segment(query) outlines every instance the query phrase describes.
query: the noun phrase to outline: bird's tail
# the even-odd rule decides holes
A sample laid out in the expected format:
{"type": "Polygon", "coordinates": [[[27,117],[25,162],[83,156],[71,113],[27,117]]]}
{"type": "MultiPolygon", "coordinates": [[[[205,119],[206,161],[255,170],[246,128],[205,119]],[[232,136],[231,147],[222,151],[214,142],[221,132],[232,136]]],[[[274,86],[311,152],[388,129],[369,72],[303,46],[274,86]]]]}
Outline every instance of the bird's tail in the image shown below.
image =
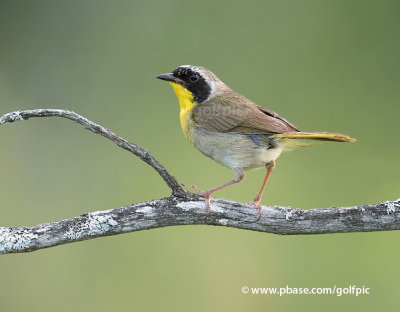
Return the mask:
{"type": "Polygon", "coordinates": [[[323,141],[346,142],[355,142],[356,140],[346,135],[341,134],[337,133],[319,132],[287,132],[289,133],[274,134],[273,136],[277,138],[279,142],[284,144],[282,145],[287,145],[288,147],[293,146],[309,146],[314,144],[302,143],[298,142],[297,140],[316,140],[323,141]]]}

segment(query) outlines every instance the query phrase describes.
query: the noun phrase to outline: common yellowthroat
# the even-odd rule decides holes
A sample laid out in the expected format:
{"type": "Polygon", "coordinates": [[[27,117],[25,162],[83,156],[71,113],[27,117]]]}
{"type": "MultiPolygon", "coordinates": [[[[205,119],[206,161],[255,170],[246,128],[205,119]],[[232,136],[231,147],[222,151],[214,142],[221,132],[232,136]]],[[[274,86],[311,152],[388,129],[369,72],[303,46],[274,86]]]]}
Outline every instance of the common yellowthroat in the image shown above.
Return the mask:
{"type": "Polygon", "coordinates": [[[258,105],[231,89],[212,72],[204,67],[188,65],[183,65],[178,67],[171,73],[162,74],[155,77],[170,82],[178,98],[180,107],[180,121],[183,132],[189,142],[206,156],[235,171],[235,179],[219,186],[203,191],[198,190],[196,186],[191,186],[197,193],[205,198],[206,210],[207,215],[210,210],[210,197],[214,192],[243,180],[246,170],[257,169],[266,166],[267,172],[259,192],[253,201],[249,202],[257,207],[260,217],[262,207],[260,203],[263,192],[268,179],[275,166],[275,161],[284,149],[293,146],[305,146],[311,144],[302,144],[297,140],[315,140],[345,142],[352,142],[356,140],[344,134],[321,132],[302,132],[287,120],[276,113],[264,107],[258,105]]]}

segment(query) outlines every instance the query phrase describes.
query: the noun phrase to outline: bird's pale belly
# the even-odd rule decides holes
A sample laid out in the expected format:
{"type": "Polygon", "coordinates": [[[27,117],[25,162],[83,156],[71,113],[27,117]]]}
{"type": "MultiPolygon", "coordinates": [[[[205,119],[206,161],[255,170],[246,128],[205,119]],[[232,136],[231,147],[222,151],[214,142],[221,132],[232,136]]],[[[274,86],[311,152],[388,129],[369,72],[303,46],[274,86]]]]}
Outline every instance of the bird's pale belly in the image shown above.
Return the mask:
{"type": "Polygon", "coordinates": [[[268,135],[262,134],[255,134],[233,133],[229,132],[223,133],[210,132],[202,128],[197,127],[191,129],[190,140],[197,149],[207,156],[219,163],[229,168],[235,169],[243,168],[245,170],[250,170],[262,167],[269,162],[277,159],[282,151],[282,148],[275,143],[268,135]]]}

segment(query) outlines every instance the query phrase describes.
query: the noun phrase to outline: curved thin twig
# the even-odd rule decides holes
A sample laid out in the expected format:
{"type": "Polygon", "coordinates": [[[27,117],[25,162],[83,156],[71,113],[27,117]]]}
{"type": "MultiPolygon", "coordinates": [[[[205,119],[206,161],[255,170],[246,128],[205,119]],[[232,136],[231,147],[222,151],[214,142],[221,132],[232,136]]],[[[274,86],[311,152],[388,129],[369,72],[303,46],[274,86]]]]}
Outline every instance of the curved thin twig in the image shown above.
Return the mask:
{"type": "Polygon", "coordinates": [[[0,119],[0,125],[2,124],[9,123],[20,120],[26,120],[33,117],[60,117],[72,120],[86,127],[86,129],[103,136],[112,141],[120,147],[129,151],[154,168],[172,190],[173,194],[177,196],[192,197],[192,193],[190,193],[166,170],[164,166],[160,163],[145,149],[120,137],[110,130],[98,124],[93,122],[82,116],[72,111],[59,109],[37,109],[33,110],[16,111],[3,115],[0,119]]]}
{"type": "Polygon", "coordinates": [[[307,210],[276,206],[272,207],[264,206],[261,218],[257,222],[258,214],[254,206],[222,199],[211,199],[211,214],[205,219],[205,211],[204,200],[198,196],[188,192],[184,188],[167,170],[144,149],[118,136],[111,131],[71,111],[55,109],[35,109],[37,110],[18,111],[6,114],[0,117],[0,125],[9,122],[28,119],[32,117],[48,117],[55,116],[67,118],[85,126],[88,130],[101,135],[111,140],[119,146],[131,152],[154,168],[162,177],[173,193],[170,197],[132,205],[111,210],[93,212],[73,218],[30,227],[0,227],[0,254],[27,252],[68,243],[99,237],[168,226],[193,224],[216,225],[277,234],[309,234],[400,230],[400,199],[373,205],[364,205],[356,207],[337,207],[307,210]]]}

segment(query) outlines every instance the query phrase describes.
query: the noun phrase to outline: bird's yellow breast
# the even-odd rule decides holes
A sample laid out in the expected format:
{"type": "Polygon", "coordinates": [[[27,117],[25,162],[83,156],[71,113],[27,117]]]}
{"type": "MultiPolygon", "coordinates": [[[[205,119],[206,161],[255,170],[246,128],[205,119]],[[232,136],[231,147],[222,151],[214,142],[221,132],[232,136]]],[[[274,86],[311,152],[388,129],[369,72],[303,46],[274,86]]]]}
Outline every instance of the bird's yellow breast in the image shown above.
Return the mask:
{"type": "Polygon", "coordinates": [[[192,120],[191,119],[191,113],[196,104],[193,100],[193,94],[189,91],[179,84],[172,82],[169,84],[171,84],[178,99],[180,107],[180,121],[183,133],[189,141],[192,141],[190,133],[190,128],[192,120]]]}

